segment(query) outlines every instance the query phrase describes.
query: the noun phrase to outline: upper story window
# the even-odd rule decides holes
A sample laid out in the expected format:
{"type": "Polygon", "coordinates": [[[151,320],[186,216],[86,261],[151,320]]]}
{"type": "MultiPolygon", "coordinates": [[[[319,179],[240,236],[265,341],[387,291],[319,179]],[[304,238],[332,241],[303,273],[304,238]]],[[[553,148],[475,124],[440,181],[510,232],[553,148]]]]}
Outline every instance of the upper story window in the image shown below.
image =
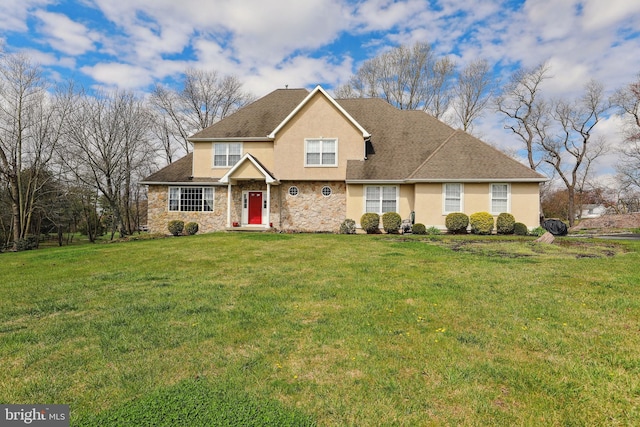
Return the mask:
{"type": "Polygon", "coordinates": [[[463,185],[460,183],[444,183],[443,186],[443,213],[447,214],[455,212],[463,212],[463,185]]]}
{"type": "Polygon", "coordinates": [[[305,166],[337,166],[337,139],[333,138],[329,139],[319,138],[317,139],[305,139],[305,166]]]}
{"type": "Polygon", "coordinates": [[[169,211],[190,211],[209,212],[213,211],[214,195],[214,187],[169,187],[169,211]]]}
{"type": "Polygon", "coordinates": [[[396,186],[365,186],[365,212],[377,213],[381,215],[387,212],[397,212],[397,208],[398,202],[397,203],[398,187],[396,186]]]}
{"type": "Polygon", "coordinates": [[[510,188],[509,184],[491,184],[491,213],[495,215],[499,215],[501,213],[510,211],[510,188]]]}
{"type": "Polygon", "coordinates": [[[237,163],[240,159],[242,155],[242,143],[213,143],[213,167],[231,167],[237,163]]]}

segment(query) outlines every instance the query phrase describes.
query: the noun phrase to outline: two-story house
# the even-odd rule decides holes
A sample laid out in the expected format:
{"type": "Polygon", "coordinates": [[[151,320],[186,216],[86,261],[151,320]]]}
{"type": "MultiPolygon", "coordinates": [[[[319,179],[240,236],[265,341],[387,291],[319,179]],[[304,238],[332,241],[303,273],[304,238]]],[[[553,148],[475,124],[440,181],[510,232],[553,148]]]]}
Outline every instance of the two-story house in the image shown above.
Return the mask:
{"type": "Polygon", "coordinates": [[[149,186],[148,227],[151,232],[167,232],[168,221],[175,219],[197,222],[202,232],[248,227],[286,231],[335,232],[347,217],[358,222],[364,212],[397,212],[406,219],[415,211],[415,222],[444,229],[446,215],[452,212],[472,213],[486,210],[496,216],[507,211],[531,228],[539,226],[539,186],[546,178],[469,134],[452,128],[422,111],[399,110],[379,98],[335,100],[319,86],[310,92],[305,89],[278,89],[190,138],[194,152],[146,178],[142,183],[149,186]]]}

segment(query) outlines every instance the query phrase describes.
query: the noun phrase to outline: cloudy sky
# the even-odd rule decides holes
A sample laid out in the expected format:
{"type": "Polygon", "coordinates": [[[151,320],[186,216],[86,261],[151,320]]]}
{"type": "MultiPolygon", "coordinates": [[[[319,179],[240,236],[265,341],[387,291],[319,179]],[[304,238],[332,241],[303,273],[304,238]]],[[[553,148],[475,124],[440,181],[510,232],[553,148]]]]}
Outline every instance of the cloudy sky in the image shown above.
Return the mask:
{"type": "MultiPolygon", "coordinates": [[[[548,60],[554,77],[545,83],[545,93],[550,96],[576,96],[589,79],[596,78],[610,91],[633,81],[640,71],[640,1],[628,0],[330,0],[1,0],[0,5],[0,38],[6,51],[25,51],[48,70],[53,78],[66,79],[71,78],[87,87],[115,87],[145,91],[158,81],[170,84],[188,67],[213,68],[224,74],[236,74],[243,82],[246,90],[258,96],[285,86],[311,88],[320,83],[328,90],[346,81],[363,61],[392,46],[423,41],[431,43],[439,55],[451,55],[460,66],[476,58],[484,58],[495,65],[496,78],[505,78],[517,67],[531,67],[548,60]]],[[[490,142],[499,144],[506,135],[491,117],[486,117],[479,131],[490,142]]],[[[599,130],[615,143],[619,123],[611,119],[602,124],[599,130]]]]}

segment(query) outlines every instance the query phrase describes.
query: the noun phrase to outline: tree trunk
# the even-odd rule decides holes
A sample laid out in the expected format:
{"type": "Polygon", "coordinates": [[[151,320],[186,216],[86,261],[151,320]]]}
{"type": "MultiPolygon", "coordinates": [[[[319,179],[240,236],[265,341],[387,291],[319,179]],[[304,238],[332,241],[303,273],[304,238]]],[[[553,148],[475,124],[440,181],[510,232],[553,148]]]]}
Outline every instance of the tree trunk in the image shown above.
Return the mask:
{"type": "Polygon", "coordinates": [[[574,201],[575,194],[575,190],[573,186],[567,186],[568,202],[568,215],[569,227],[573,226],[575,222],[575,199],[574,201]]]}

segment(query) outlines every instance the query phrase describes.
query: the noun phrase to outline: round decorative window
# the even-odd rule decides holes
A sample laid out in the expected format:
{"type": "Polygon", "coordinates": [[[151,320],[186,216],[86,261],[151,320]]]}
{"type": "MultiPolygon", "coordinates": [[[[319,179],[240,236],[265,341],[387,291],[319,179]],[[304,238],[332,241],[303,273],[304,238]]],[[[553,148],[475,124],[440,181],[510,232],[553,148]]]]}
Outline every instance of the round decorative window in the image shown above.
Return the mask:
{"type": "Polygon", "coordinates": [[[330,196],[332,193],[332,189],[328,186],[324,186],[321,191],[322,195],[326,197],[330,196]]]}
{"type": "Polygon", "coordinates": [[[294,186],[291,186],[288,191],[289,195],[293,196],[297,196],[299,194],[299,190],[298,187],[294,186]]]}

